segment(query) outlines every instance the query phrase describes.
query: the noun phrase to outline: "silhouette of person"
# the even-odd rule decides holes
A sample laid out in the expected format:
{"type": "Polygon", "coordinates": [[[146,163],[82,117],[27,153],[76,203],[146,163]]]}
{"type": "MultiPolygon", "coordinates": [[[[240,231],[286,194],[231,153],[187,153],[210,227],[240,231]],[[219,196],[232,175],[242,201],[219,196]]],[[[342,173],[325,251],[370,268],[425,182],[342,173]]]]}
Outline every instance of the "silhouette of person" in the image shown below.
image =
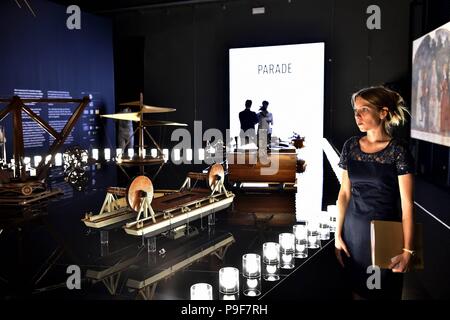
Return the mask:
{"type": "MultiPolygon", "coordinates": [[[[127,150],[128,148],[132,148],[134,147],[133,124],[131,120],[121,120],[119,121],[118,122],[118,147],[122,149],[122,154],[125,158],[128,155],[127,150]]],[[[127,113],[131,112],[131,108],[125,108],[120,111],[123,113],[127,113]]]]}
{"type": "MultiPolygon", "coordinates": [[[[260,109],[261,110],[258,114],[258,135],[266,135],[267,146],[270,146],[272,131],[273,119],[273,115],[267,110],[269,103],[268,101],[263,101],[261,106],[260,109]]],[[[258,141],[259,143],[259,139],[263,138],[263,136],[259,136],[258,141]]]]}
{"type": "Polygon", "coordinates": [[[245,105],[245,109],[239,113],[240,127],[241,129],[240,134],[241,140],[241,144],[247,144],[251,142],[255,142],[256,135],[255,132],[255,126],[258,122],[258,117],[256,113],[250,110],[251,109],[252,101],[250,100],[246,100],[245,105]]]}

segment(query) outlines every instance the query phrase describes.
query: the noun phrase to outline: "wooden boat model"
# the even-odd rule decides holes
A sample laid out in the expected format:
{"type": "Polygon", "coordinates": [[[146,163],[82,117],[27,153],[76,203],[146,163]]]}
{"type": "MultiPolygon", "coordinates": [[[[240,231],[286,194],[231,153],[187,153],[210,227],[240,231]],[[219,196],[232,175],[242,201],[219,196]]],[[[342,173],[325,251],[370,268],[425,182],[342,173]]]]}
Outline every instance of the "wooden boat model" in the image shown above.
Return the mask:
{"type": "Polygon", "coordinates": [[[155,192],[151,180],[145,176],[138,176],[133,180],[128,188],[108,188],[106,197],[99,214],[95,215],[89,214],[82,220],[87,227],[100,228],[128,220],[124,227],[127,234],[138,236],[154,236],[182,225],[220,211],[230,206],[234,198],[234,194],[226,189],[224,185],[224,170],[221,164],[213,164],[206,173],[189,172],[180,189],[174,192],[155,192]],[[198,181],[205,181],[209,188],[196,188],[198,181]]]}

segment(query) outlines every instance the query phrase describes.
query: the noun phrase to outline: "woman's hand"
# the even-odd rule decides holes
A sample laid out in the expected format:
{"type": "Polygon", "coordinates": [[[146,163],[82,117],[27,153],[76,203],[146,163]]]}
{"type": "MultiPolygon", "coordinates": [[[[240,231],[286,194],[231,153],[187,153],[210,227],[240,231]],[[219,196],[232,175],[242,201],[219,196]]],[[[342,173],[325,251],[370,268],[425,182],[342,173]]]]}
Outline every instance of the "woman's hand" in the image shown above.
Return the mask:
{"type": "Polygon", "coordinates": [[[392,262],[389,266],[390,270],[391,268],[393,272],[399,273],[403,273],[408,271],[408,268],[412,257],[410,253],[406,252],[403,252],[403,253],[392,258],[391,261],[392,262]]]}
{"type": "Polygon", "coordinates": [[[344,266],[344,264],[342,255],[342,251],[344,251],[348,258],[350,255],[345,243],[342,238],[341,236],[337,236],[336,238],[335,236],[335,253],[338,261],[343,268],[344,266]]]}

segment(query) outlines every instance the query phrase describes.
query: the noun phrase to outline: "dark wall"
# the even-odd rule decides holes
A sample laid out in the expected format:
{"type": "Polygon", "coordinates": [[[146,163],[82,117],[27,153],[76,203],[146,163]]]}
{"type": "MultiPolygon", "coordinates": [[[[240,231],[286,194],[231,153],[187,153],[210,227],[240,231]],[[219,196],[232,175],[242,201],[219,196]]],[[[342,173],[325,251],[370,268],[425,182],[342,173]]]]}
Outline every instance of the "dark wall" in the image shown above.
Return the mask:
{"type": "MultiPolygon", "coordinates": [[[[138,100],[140,92],[143,92],[144,72],[145,37],[135,36],[137,37],[132,37],[116,38],[114,45],[114,59],[115,69],[114,71],[116,106],[118,106],[117,102],[132,101],[138,100]]],[[[119,111],[120,107],[116,110],[119,111]]]]}
{"type": "Polygon", "coordinates": [[[251,15],[252,2],[244,0],[216,3],[176,6],[118,13],[114,17],[116,39],[140,36],[145,37],[144,75],[145,101],[177,108],[177,112],[170,115],[170,119],[187,122],[191,128],[195,119],[203,119],[203,127],[214,127],[225,129],[228,123],[228,48],[313,42],[325,41],[326,47],[325,113],[325,134],[339,149],[348,137],[357,133],[349,101],[351,93],[362,87],[389,82],[395,83],[407,79],[410,62],[410,0],[387,1],[383,0],[376,3],[381,9],[381,30],[367,30],[366,23],[368,16],[366,9],[373,1],[350,0],[284,1],[259,1],[257,6],[266,6],[266,15],[251,15]]]}
{"type": "Polygon", "coordinates": [[[381,30],[368,30],[366,26],[367,8],[372,1],[341,1],[321,0],[317,1],[260,1],[266,8],[266,15],[252,15],[250,1],[234,1],[223,5],[218,3],[175,7],[119,14],[115,17],[116,37],[140,35],[146,37],[145,62],[145,100],[177,107],[177,113],[171,116],[180,119],[187,119],[191,126],[194,119],[203,119],[205,127],[227,128],[228,119],[228,48],[325,41],[326,45],[325,134],[339,146],[349,136],[357,132],[356,126],[348,124],[353,119],[349,101],[350,94],[362,86],[398,81],[407,76],[409,64],[409,0],[397,1],[381,1],[377,3],[381,9],[381,30]]]}

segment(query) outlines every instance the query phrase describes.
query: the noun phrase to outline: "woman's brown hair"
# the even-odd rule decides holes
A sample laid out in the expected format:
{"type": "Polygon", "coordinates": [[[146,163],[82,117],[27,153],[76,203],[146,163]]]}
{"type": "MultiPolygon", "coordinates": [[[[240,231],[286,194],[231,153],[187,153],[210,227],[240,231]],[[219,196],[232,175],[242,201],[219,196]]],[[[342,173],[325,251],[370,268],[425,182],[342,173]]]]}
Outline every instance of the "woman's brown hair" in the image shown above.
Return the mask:
{"type": "Polygon", "coordinates": [[[406,121],[406,114],[409,114],[404,101],[400,94],[383,86],[376,86],[362,89],[352,95],[351,101],[353,108],[356,97],[360,97],[368,102],[379,111],[385,107],[388,109],[388,113],[384,120],[384,130],[390,135],[394,126],[403,125],[406,121]]]}

